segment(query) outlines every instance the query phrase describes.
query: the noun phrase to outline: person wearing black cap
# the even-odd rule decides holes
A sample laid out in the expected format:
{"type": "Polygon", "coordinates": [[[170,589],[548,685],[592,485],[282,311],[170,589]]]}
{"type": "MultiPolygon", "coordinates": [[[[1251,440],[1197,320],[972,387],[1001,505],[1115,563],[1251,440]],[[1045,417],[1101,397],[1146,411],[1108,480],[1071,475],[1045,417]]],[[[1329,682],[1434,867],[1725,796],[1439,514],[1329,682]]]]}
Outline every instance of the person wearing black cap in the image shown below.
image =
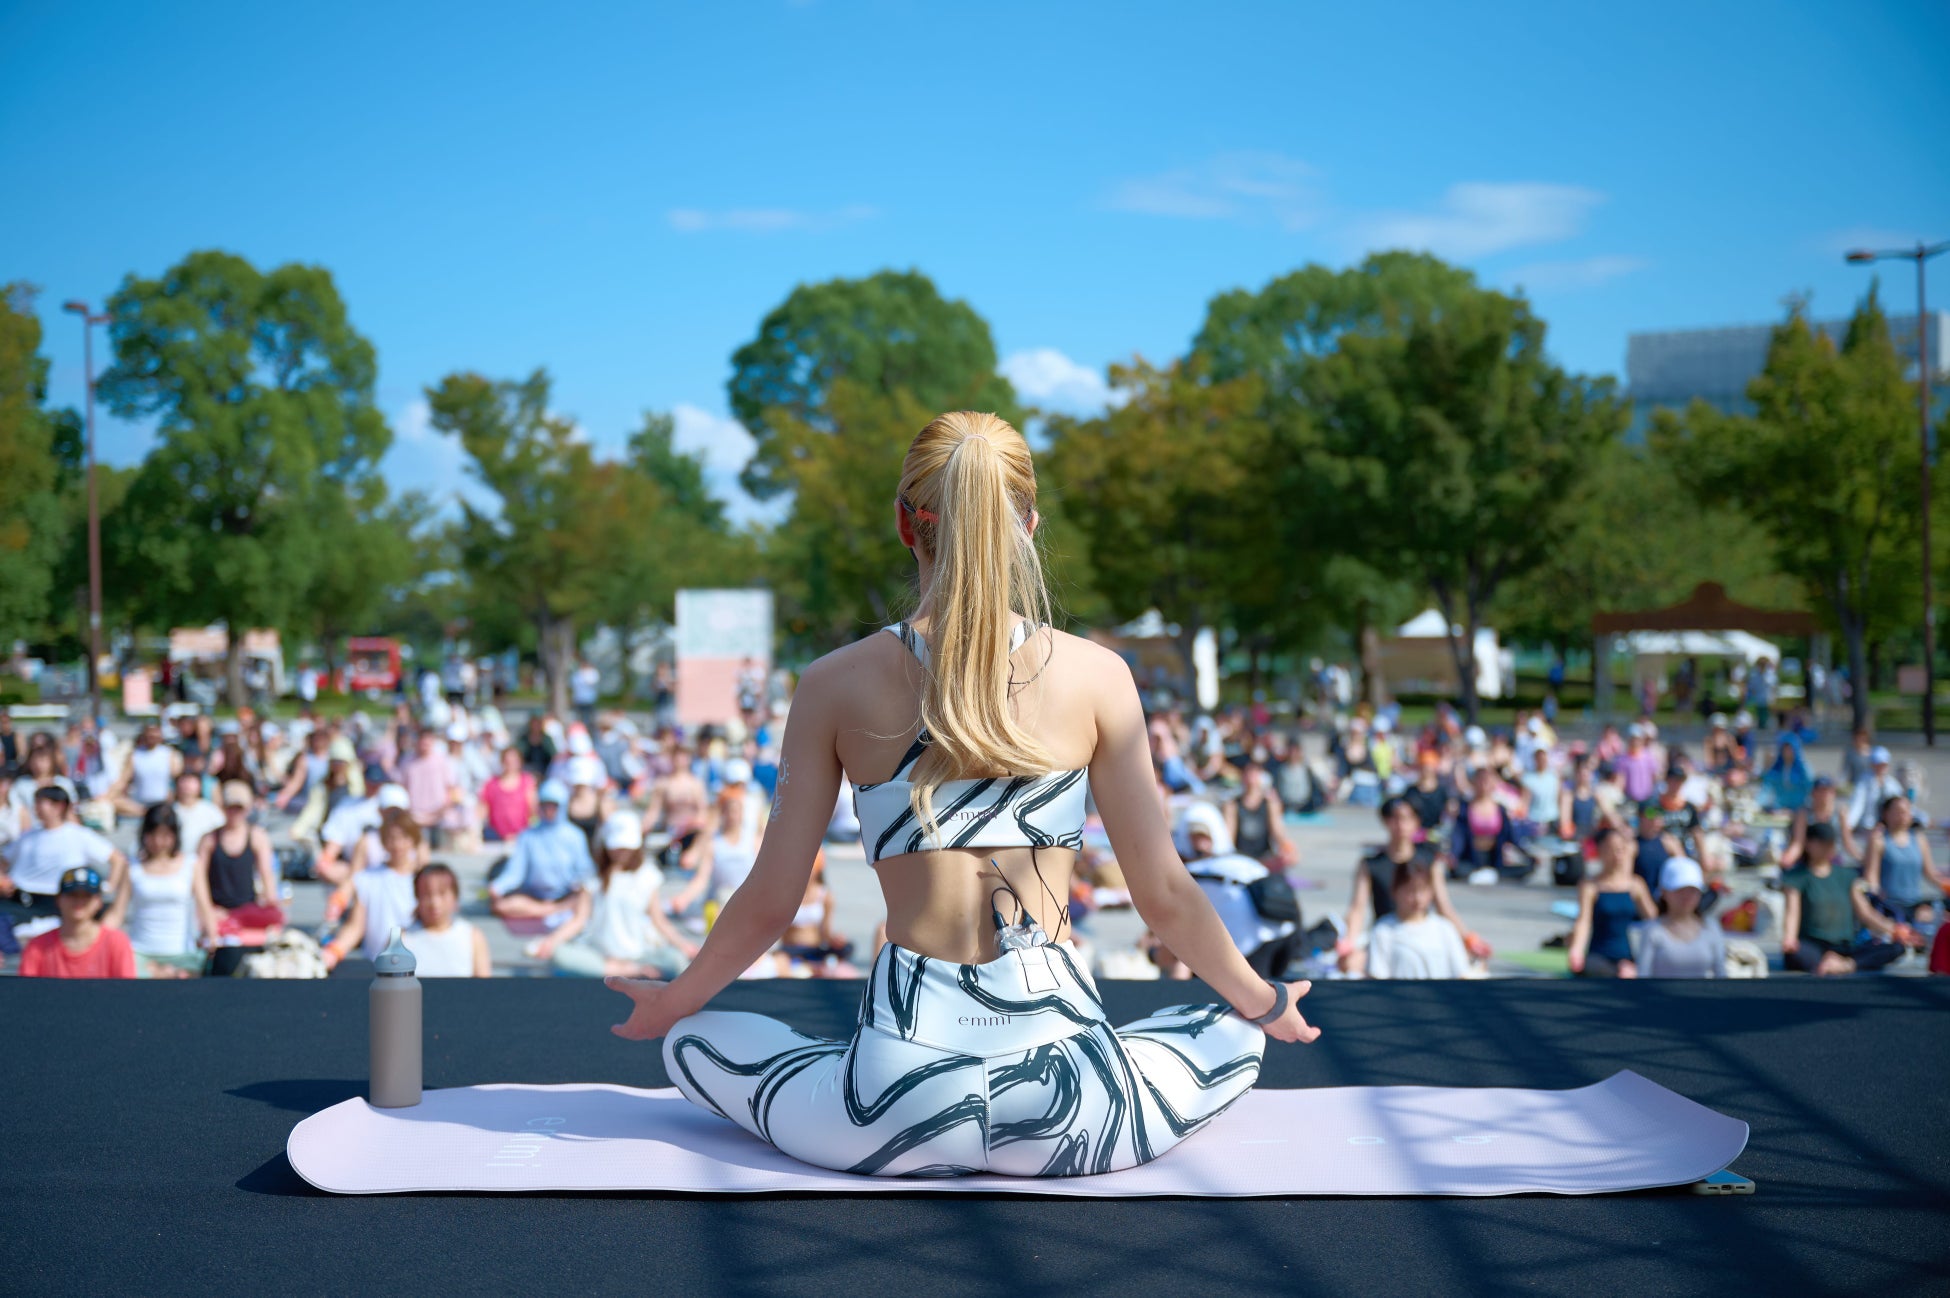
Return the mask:
{"type": "Polygon", "coordinates": [[[129,938],[120,930],[101,924],[102,877],[93,866],[82,865],[68,869],[60,876],[57,895],[61,926],[32,939],[23,951],[20,973],[22,977],[85,978],[136,978],[135,956],[129,938]]]}
{"type": "Polygon", "coordinates": [[[70,794],[62,784],[45,784],[36,790],[33,805],[38,825],[6,848],[0,868],[0,920],[13,924],[58,913],[57,892],[64,875],[80,865],[107,872],[111,892],[119,892],[126,882],[127,860],[104,836],[70,819],[70,794]]]}

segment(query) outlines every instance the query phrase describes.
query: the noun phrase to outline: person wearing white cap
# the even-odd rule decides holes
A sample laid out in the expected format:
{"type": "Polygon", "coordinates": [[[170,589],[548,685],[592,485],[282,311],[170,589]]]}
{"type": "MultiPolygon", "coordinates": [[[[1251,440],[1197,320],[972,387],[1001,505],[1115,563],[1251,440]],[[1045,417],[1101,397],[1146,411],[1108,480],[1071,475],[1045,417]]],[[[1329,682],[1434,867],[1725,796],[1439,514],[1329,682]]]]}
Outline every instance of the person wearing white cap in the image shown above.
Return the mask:
{"type": "Polygon", "coordinates": [[[684,969],[699,949],[663,913],[657,901],[663,873],[644,859],[642,822],[634,812],[620,810],[605,821],[598,835],[597,881],[575,893],[573,914],[560,928],[537,943],[534,952],[564,974],[592,977],[611,976],[669,978],[684,969]]]}
{"type": "Polygon", "coordinates": [[[1705,885],[1703,868],[1690,857],[1679,856],[1668,859],[1661,870],[1660,895],[1666,912],[1656,920],[1640,926],[1639,977],[1718,978],[1725,977],[1725,944],[1720,925],[1703,920],[1698,912],[1705,885]]]}
{"type": "Polygon", "coordinates": [[[1892,756],[1888,748],[1878,745],[1869,753],[1870,775],[1857,782],[1852,792],[1846,815],[1848,827],[1856,834],[1868,834],[1879,821],[1881,808],[1887,798],[1905,796],[1906,789],[1891,771],[1892,756]]]}
{"type": "Polygon", "coordinates": [[[559,914],[564,922],[576,903],[574,896],[596,874],[588,837],[562,815],[571,793],[559,780],[545,780],[538,792],[538,819],[517,837],[504,869],[489,880],[490,908],[500,919],[551,919],[559,914]]]}

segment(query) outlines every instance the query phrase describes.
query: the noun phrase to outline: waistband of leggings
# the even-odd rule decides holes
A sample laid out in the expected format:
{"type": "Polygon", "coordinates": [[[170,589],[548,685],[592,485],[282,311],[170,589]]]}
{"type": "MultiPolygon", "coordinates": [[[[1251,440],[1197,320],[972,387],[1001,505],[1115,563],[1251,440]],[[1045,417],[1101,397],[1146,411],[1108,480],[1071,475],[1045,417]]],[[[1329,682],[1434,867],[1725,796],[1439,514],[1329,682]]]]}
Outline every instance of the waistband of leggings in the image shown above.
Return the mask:
{"type": "Polygon", "coordinates": [[[1097,989],[1080,954],[1066,944],[1048,944],[1003,952],[996,960],[974,965],[938,960],[888,941],[876,956],[861,1005],[861,1026],[943,1050],[986,1057],[1053,1043],[1107,1022],[1097,989]]]}

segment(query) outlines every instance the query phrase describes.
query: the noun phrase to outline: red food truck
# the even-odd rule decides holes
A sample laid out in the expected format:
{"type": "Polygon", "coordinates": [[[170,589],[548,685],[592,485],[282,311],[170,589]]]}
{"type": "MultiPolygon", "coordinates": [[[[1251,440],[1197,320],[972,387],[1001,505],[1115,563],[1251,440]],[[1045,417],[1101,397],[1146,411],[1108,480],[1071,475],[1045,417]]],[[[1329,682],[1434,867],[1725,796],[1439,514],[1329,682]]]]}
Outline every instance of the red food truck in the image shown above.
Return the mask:
{"type": "Polygon", "coordinates": [[[339,690],[347,694],[372,690],[387,692],[397,689],[401,676],[401,656],[399,643],[394,639],[383,637],[350,637],[347,642],[346,664],[340,670],[339,690]]]}

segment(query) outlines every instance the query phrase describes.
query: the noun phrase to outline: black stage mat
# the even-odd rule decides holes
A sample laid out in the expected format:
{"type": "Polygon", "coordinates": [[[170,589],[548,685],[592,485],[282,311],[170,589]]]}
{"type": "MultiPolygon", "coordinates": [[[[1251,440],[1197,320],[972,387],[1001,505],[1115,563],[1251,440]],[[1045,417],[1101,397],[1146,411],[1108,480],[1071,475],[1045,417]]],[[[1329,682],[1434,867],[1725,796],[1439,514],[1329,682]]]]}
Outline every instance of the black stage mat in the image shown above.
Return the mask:
{"type": "MultiPolygon", "coordinates": [[[[364,1091],[366,987],[359,981],[131,983],[0,982],[7,1036],[0,1082],[12,1121],[0,1169],[0,1216],[7,1241],[0,1291],[92,1294],[553,1293],[866,1295],[1057,1292],[1139,1298],[1190,1293],[1461,1293],[1512,1290],[1586,1294],[1944,1292],[1949,1261],[1950,1141],[1945,1134],[1950,980],[1860,978],[1719,983],[1470,982],[1321,984],[1306,1006],[1325,1036],[1310,1048],[1270,1043],[1261,1084],[1275,1088],[1360,1083],[1577,1087],[1626,1067],[1752,1125],[1751,1145],[1734,1168],[1759,1182],[1755,1197],[1704,1197],[1669,1191],[1597,1198],[1204,1200],[1090,1200],[959,1195],[679,1197],[435,1195],[341,1199],[312,1192],[287,1165],[283,1141],[301,1116],[364,1091]]],[[[600,1081],[667,1086],[657,1048],[609,1035],[627,1002],[593,983],[557,979],[429,983],[427,1084],[600,1081]]],[[[714,1006],[777,1013],[805,1031],[844,1037],[852,1028],[859,983],[734,984],[714,1006]]],[[[1114,1022],[1203,995],[1199,984],[1104,983],[1114,1022]]]]}

